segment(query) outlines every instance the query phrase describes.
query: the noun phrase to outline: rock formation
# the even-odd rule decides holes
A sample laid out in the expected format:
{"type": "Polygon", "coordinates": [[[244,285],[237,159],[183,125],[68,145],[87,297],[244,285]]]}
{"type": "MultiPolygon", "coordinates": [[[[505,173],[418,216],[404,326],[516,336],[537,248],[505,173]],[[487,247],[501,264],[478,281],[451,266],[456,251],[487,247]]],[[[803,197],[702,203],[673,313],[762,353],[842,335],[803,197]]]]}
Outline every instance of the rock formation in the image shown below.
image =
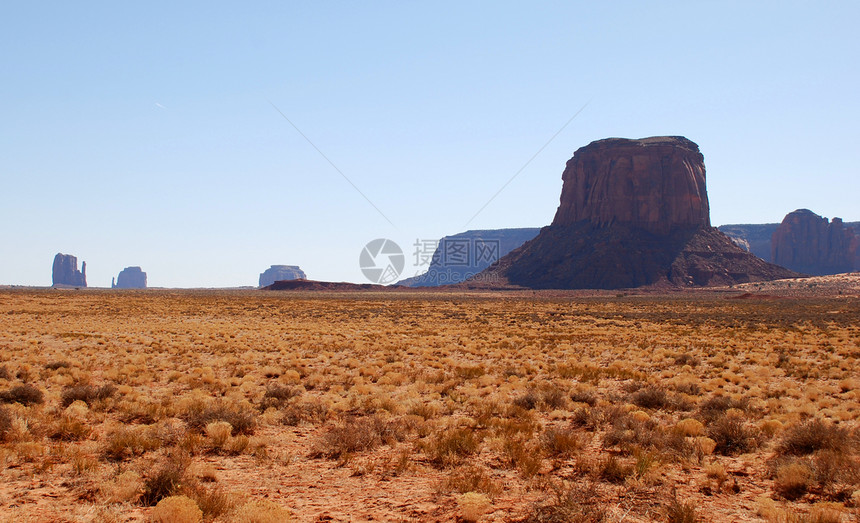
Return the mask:
{"type": "Polygon", "coordinates": [[[147,288],[147,274],[142,271],[141,267],[136,266],[132,267],[127,267],[120,272],[114,284],[112,281],[112,288],[129,289],[143,289],[147,288]]]}
{"type": "Polygon", "coordinates": [[[638,140],[614,138],[597,141],[577,150],[564,172],[561,202],[552,225],[563,226],[584,222],[600,227],[615,224],[624,224],[657,234],[665,234],[680,227],[709,226],[709,208],[705,184],[705,171],[703,157],[696,144],[682,137],[655,137],[638,140]]]}
{"type": "Polygon", "coordinates": [[[273,265],[268,269],[259,275],[259,287],[265,287],[271,285],[277,281],[286,281],[300,279],[306,279],[306,275],[298,266],[282,265],[273,265]]]}
{"type": "Polygon", "coordinates": [[[75,256],[58,253],[55,257],[53,262],[52,277],[52,282],[54,286],[59,286],[63,285],[67,286],[86,287],[86,262],[82,262],[82,267],[80,271],[78,269],[77,259],[75,256]]]}
{"type": "Polygon", "coordinates": [[[771,241],[772,235],[779,225],[778,223],[770,223],[766,224],[736,224],[719,226],[718,229],[730,238],[738,245],[762,259],[768,261],[773,261],[771,258],[771,241]]]}
{"type": "Polygon", "coordinates": [[[814,275],[823,275],[850,272],[857,268],[858,238],[854,230],[845,226],[840,218],[835,218],[831,221],[807,209],[799,209],[788,214],[773,234],[772,239],[772,260],[777,264],[799,272],[814,275]]]}
{"type": "Polygon", "coordinates": [[[418,241],[413,252],[417,266],[429,262],[428,270],[423,274],[402,280],[397,284],[409,287],[429,287],[462,282],[478,274],[495,262],[539,233],[539,228],[515,228],[513,229],[481,230],[469,231],[445,237],[440,240],[434,250],[431,243],[429,249],[418,241]]]}
{"type": "Polygon", "coordinates": [[[776,279],[797,276],[792,271],[767,263],[737,246],[726,236],[710,226],[703,157],[695,143],[683,137],[655,137],[637,140],[617,139],[599,140],[577,150],[563,173],[563,187],[559,207],[552,224],[542,230],[538,236],[506,256],[482,275],[483,282],[498,277],[498,283],[531,288],[581,289],[591,288],[614,289],[659,284],[678,286],[710,286],[776,279]]]}

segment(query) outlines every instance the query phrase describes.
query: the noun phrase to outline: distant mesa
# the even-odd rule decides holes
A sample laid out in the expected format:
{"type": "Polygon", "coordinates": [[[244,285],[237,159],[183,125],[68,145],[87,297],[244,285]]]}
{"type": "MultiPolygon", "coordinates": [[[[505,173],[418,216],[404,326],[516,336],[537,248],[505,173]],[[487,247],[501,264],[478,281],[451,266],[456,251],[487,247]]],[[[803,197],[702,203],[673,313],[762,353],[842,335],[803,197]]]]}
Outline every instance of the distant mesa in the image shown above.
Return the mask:
{"type": "Polygon", "coordinates": [[[713,286],[796,277],[796,273],[766,262],[739,247],[710,224],[704,160],[697,144],[683,137],[663,136],[635,140],[616,138],[599,140],[577,150],[569,161],[562,176],[563,186],[559,205],[554,221],[534,238],[504,257],[475,280],[536,289],[614,289],[658,285],[682,287],[713,286]]]}
{"type": "Polygon", "coordinates": [[[423,252],[420,245],[416,245],[415,255],[419,258],[426,255],[427,260],[416,260],[420,262],[429,262],[428,270],[423,274],[402,280],[396,284],[408,287],[430,287],[460,283],[480,273],[492,264],[527,241],[532,239],[540,232],[540,228],[511,228],[513,229],[474,230],[444,237],[438,243],[432,253],[423,252]]]}
{"type": "Polygon", "coordinates": [[[64,286],[87,287],[86,276],[86,262],[82,262],[82,267],[80,271],[78,269],[77,257],[71,255],[56,253],[53,263],[52,276],[52,282],[54,286],[64,286]]]}
{"type": "Polygon", "coordinates": [[[807,209],[800,209],[787,214],[772,236],[772,259],[775,263],[796,271],[817,276],[844,273],[860,269],[860,235],[853,229],[846,226],[840,218],[835,218],[831,221],[807,209]]]}
{"type": "Polygon", "coordinates": [[[285,265],[273,265],[268,269],[259,275],[259,287],[266,287],[271,285],[277,281],[286,281],[302,279],[306,279],[306,274],[301,270],[299,266],[285,265]]]}
{"type": "Polygon", "coordinates": [[[147,288],[147,273],[142,271],[141,267],[135,266],[131,267],[127,267],[121,271],[115,281],[112,281],[111,287],[121,289],[143,289],[147,288]]]}

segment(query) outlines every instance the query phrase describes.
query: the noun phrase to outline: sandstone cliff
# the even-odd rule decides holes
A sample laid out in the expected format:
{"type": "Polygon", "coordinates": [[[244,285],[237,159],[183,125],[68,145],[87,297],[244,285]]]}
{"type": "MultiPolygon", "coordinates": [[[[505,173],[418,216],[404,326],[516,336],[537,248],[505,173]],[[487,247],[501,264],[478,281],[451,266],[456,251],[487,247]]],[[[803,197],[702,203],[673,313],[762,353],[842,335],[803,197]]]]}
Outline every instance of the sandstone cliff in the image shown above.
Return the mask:
{"type": "Polygon", "coordinates": [[[835,218],[831,221],[807,209],[800,209],[788,214],[773,234],[772,239],[772,261],[780,265],[799,272],[814,275],[824,275],[850,272],[857,268],[858,246],[858,237],[854,230],[845,226],[841,218],[835,218]]]}
{"type": "Polygon", "coordinates": [[[142,271],[141,267],[136,266],[132,267],[127,267],[120,272],[115,283],[112,283],[112,288],[131,289],[143,289],[147,288],[147,274],[142,271]]]}
{"type": "Polygon", "coordinates": [[[78,270],[77,258],[75,256],[58,253],[54,259],[52,271],[52,282],[54,286],[62,285],[80,287],[86,287],[86,262],[82,262],[82,270],[78,270]]]}
{"type": "Polygon", "coordinates": [[[259,287],[265,287],[271,285],[277,281],[285,281],[301,279],[306,279],[305,273],[301,270],[299,266],[281,265],[273,265],[268,269],[259,275],[259,287]]]}

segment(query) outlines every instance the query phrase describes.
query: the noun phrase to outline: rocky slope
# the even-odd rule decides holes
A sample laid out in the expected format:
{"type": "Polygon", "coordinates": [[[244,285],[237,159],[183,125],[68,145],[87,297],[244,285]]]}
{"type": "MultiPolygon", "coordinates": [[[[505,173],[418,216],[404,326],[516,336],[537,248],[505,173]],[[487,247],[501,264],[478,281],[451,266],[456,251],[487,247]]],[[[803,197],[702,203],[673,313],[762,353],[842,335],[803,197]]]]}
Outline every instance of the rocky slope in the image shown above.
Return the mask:
{"type": "Polygon", "coordinates": [[[835,218],[831,221],[807,209],[799,209],[788,214],[772,235],[772,259],[775,263],[799,272],[814,275],[823,275],[845,273],[859,268],[858,261],[860,240],[854,230],[845,226],[841,218],[835,218]]]}
{"type": "MultiPolygon", "coordinates": [[[[397,285],[411,287],[430,287],[462,282],[480,273],[492,264],[539,233],[540,228],[515,228],[511,229],[481,230],[468,231],[442,238],[432,253],[422,253],[429,258],[429,269],[423,274],[402,280],[397,285]]],[[[416,249],[416,256],[422,256],[421,250],[416,249]]]]}
{"type": "Polygon", "coordinates": [[[54,257],[52,272],[52,282],[54,286],[60,286],[64,285],[68,286],[83,287],[87,287],[86,276],[86,262],[82,262],[82,268],[79,272],[76,256],[58,253],[54,257]]]}
{"type": "Polygon", "coordinates": [[[564,171],[560,204],[553,223],[532,240],[512,252],[481,276],[485,280],[496,278],[497,284],[544,289],[615,289],[661,284],[683,287],[724,285],[797,276],[792,271],[767,263],[734,244],[729,238],[710,225],[704,161],[697,145],[684,137],[654,137],[638,140],[614,139],[600,140],[577,150],[564,171]]]}

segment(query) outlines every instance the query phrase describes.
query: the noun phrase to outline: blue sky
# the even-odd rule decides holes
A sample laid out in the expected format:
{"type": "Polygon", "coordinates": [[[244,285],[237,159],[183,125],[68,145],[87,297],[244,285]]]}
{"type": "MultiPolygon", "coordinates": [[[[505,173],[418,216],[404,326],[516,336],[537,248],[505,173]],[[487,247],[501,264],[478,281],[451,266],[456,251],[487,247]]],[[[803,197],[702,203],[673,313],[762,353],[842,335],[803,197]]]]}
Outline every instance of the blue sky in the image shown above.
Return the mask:
{"type": "Polygon", "coordinates": [[[0,9],[0,245],[0,284],[49,285],[53,254],[64,251],[87,261],[90,286],[106,286],[124,266],[142,265],[152,286],[193,287],[255,285],[260,272],[272,264],[299,264],[312,279],[363,282],[357,259],[363,245],[376,237],[394,238],[407,252],[407,276],[415,273],[410,254],[415,239],[436,239],[468,229],[538,226],[549,224],[557,208],[564,164],[578,147],[609,136],[684,135],[698,143],[705,157],[713,224],[779,222],[786,213],[803,206],[828,217],[860,220],[858,66],[860,3],[846,2],[389,2],[143,2],[6,2],[0,9]],[[395,225],[388,223],[271,105],[277,106],[395,225]],[[467,226],[467,221],[586,103],[585,109],[467,226]]]}

